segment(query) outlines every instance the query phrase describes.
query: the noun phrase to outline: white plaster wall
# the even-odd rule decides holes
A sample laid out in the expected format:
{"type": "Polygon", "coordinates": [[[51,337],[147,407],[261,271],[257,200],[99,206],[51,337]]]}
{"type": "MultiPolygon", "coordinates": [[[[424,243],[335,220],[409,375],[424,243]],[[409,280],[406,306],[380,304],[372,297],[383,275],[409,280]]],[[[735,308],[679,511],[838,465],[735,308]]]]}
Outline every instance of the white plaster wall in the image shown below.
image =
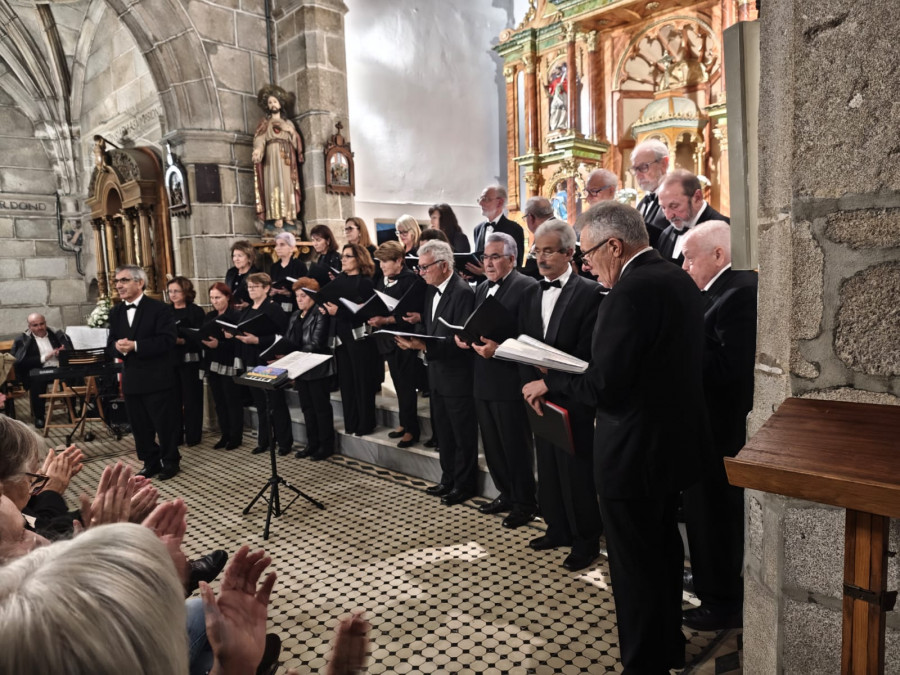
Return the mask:
{"type": "Polygon", "coordinates": [[[527,9],[528,0],[345,0],[349,10],[345,20],[351,141],[356,163],[356,213],[371,226],[375,219],[395,218],[405,212],[427,222],[427,208],[437,201],[451,204],[463,228],[469,235],[482,218],[475,200],[485,185],[494,182],[506,183],[505,85],[502,60],[492,51],[501,31],[519,22],[527,9]]]}

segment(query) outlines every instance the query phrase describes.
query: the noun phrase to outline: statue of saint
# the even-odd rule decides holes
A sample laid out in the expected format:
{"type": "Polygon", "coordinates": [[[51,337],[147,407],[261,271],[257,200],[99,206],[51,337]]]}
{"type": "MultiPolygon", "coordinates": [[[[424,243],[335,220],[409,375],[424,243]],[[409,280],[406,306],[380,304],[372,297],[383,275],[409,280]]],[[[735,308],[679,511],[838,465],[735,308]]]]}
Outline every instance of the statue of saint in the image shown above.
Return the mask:
{"type": "Polygon", "coordinates": [[[304,160],[302,140],[294,125],[288,118],[294,97],[279,86],[267,85],[258,92],[258,103],[265,113],[254,134],[252,158],[255,174],[255,193],[257,218],[265,223],[272,220],[277,230],[283,229],[286,223],[292,226],[300,211],[302,199],[300,179],[300,165],[304,160]]]}
{"type": "Polygon", "coordinates": [[[567,96],[568,92],[567,63],[562,63],[552,70],[547,87],[550,99],[549,118],[549,131],[564,130],[568,127],[568,105],[567,96]]]}

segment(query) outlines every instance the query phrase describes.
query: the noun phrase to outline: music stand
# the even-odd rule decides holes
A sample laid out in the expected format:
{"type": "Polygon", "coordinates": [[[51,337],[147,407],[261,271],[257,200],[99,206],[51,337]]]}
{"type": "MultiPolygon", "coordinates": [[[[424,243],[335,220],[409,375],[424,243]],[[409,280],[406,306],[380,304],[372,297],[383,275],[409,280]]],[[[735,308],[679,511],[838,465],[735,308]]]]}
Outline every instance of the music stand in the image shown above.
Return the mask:
{"type": "Polygon", "coordinates": [[[269,430],[269,452],[271,467],[271,475],[265,484],[242,512],[246,516],[256,502],[262,497],[268,504],[263,536],[264,540],[268,540],[272,515],[279,517],[295,502],[297,498],[302,497],[320,509],[326,509],[323,504],[305,493],[277,474],[276,443],[271,396],[273,391],[288,387],[289,381],[285,381],[275,384],[251,379],[244,376],[233,377],[236,383],[264,389],[266,397],[266,416],[265,423],[260,415],[259,424],[267,423],[269,430]],[[283,508],[281,507],[279,489],[280,484],[296,494],[294,498],[283,508]],[[267,490],[271,491],[268,497],[263,497],[267,490]]]}

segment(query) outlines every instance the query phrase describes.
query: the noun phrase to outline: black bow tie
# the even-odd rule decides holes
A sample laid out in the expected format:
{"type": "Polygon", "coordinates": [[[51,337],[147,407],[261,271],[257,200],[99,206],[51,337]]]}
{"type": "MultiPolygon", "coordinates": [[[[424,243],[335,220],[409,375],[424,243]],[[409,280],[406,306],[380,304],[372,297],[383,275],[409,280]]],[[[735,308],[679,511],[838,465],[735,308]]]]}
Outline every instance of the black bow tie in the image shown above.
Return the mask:
{"type": "Polygon", "coordinates": [[[543,292],[548,289],[552,287],[561,288],[561,283],[559,279],[553,280],[555,281],[540,280],[540,286],[543,292]]]}
{"type": "Polygon", "coordinates": [[[442,294],[442,292],[439,288],[435,287],[436,294],[439,296],[443,295],[442,294]]]}
{"type": "Polygon", "coordinates": [[[504,281],[505,280],[501,278],[496,281],[492,281],[488,280],[488,287],[489,289],[495,286],[499,288],[500,287],[501,287],[504,281]]]}
{"type": "Polygon", "coordinates": [[[126,309],[126,311],[137,308],[137,305],[135,304],[130,303],[126,303],[125,307],[126,309]]]}
{"type": "Polygon", "coordinates": [[[675,237],[679,237],[684,235],[688,233],[689,229],[689,228],[685,227],[685,228],[681,230],[675,229],[673,227],[675,237]]]}

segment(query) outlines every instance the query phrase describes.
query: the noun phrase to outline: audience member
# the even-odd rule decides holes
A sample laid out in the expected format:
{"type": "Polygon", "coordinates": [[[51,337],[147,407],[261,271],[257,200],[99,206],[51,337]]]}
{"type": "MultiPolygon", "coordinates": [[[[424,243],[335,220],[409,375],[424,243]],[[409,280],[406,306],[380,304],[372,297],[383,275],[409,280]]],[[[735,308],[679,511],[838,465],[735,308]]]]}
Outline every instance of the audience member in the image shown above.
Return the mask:
{"type": "Polygon", "coordinates": [[[665,229],[660,236],[656,246],[663,258],[682,266],[684,259],[682,252],[684,235],[697,224],[711,220],[730,222],[727,218],[709,206],[703,197],[702,185],[696,176],[688,171],[679,169],[668,174],[658,188],[659,204],[670,224],[665,229]]]}
{"type": "Polygon", "coordinates": [[[250,305],[250,298],[246,286],[246,280],[249,275],[261,271],[255,266],[256,256],[256,250],[248,240],[240,240],[233,243],[231,247],[232,259],[234,266],[227,271],[225,277],[225,283],[232,291],[231,301],[234,308],[238,310],[244,310],[250,305]]]}
{"type": "Polygon", "coordinates": [[[449,204],[441,203],[430,207],[428,211],[431,223],[431,228],[440,231],[445,235],[448,242],[455,253],[462,253],[471,251],[468,238],[462,230],[459,224],[456,216],[449,204]]]}
{"type": "MultiPolygon", "coordinates": [[[[221,437],[213,447],[217,449],[233,450],[239,447],[243,441],[244,418],[240,387],[232,379],[243,370],[243,363],[237,353],[235,341],[214,336],[201,341],[205,348],[203,364],[210,390],[212,394],[221,437]]],[[[216,282],[209,288],[209,298],[212,309],[205,317],[204,327],[218,319],[234,324],[238,324],[239,314],[230,307],[231,289],[223,282],[216,282]]],[[[217,328],[216,334],[221,335],[217,328]]]]}
{"type": "Polygon", "coordinates": [[[15,366],[17,378],[29,392],[30,405],[35,427],[41,430],[45,424],[45,400],[40,395],[46,393],[46,386],[55,378],[51,377],[31,377],[30,373],[31,369],[55,367],[59,366],[59,352],[64,349],[72,349],[72,343],[68,336],[61,330],[56,331],[48,328],[45,317],[37,312],[27,317],[28,329],[14,340],[11,352],[16,361],[15,366]]]}
{"type": "Polygon", "coordinates": [[[184,276],[176,276],[167,284],[167,295],[172,306],[178,333],[175,350],[176,399],[175,404],[178,415],[176,425],[179,430],[180,440],[190,447],[199,444],[202,438],[203,412],[203,389],[200,374],[200,342],[194,338],[188,337],[183,329],[199,329],[203,325],[205,316],[203,310],[194,303],[196,295],[192,282],[184,276]]]}

